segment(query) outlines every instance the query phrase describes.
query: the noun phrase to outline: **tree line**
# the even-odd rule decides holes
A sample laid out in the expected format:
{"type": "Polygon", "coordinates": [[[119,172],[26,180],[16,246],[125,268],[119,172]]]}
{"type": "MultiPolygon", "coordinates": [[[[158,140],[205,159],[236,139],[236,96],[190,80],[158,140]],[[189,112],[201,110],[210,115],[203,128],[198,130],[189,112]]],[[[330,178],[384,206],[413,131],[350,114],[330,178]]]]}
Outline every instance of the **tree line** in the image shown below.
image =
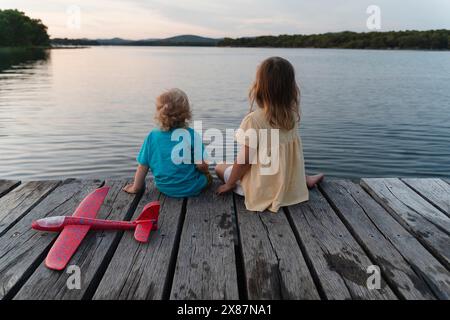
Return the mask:
{"type": "Polygon", "coordinates": [[[49,46],[49,36],[47,32],[47,27],[38,19],[33,19],[27,16],[22,12],[17,10],[10,9],[6,10],[0,10],[0,46],[7,47],[26,47],[49,46]]]}
{"type": "Polygon", "coordinates": [[[270,36],[250,37],[233,39],[231,38],[226,38],[218,43],[219,46],[226,47],[273,47],[296,48],[333,48],[356,49],[412,49],[435,50],[446,50],[450,49],[450,30],[432,30],[428,31],[400,31],[360,33],[347,31],[343,32],[307,35],[290,35],[270,36]]]}
{"type": "Polygon", "coordinates": [[[58,38],[52,38],[50,41],[51,45],[58,46],[97,46],[102,45],[96,40],[82,39],[78,39],[58,38]]]}

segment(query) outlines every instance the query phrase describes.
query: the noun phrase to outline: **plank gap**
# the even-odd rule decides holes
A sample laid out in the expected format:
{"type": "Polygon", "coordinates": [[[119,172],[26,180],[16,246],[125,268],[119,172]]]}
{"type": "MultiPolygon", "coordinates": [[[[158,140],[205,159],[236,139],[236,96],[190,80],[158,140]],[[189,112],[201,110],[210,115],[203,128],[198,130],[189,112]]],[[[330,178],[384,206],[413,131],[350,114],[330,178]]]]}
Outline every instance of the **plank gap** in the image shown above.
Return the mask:
{"type": "Polygon", "coordinates": [[[6,181],[0,180],[0,198],[10,192],[21,184],[21,181],[12,181],[4,180],[6,181]],[[1,185],[3,184],[7,184],[7,186],[5,187],[1,185]]]}
{"type": "Polygon", "coordinates": [[[238,286],[238,291],[239,299],[247,301],[248,300],[247,289],[247,281],[246,277],[245,268],[244,258],[241,239],[240,235],[238,219],[236,203],[236,199],[237,195],[233,193],[233,208],[234,214],[233,219],[235,231],[235,256],[238,286]]]}
{"type": "Polygon", "coordinates": [[[367,248],[373,254],[379,265],[384,267],[388,276],[407,300],[427,300],[435,298],[448,299],[450,291],[450,274],[444,271],[445,267],[432,256],[429,252],[416,238],[413,234],[397,221],[358,184],[347,180],[332,180],[324,183],[320,186],[322,191],[336,207],[343,219],[345,219],[367,248]]]}
{"type": "MultiPolygon", "coordinates": [[[[434,207],[445,214],[446,216],[450,218],[450,194],[448,194],[448,200],[446,204],[446,209],[442,208],[439,204],[435,202],[431,199],[422,191],[416,186],[412,183],[411,179],[407,178],[402,178],[401,181],[420,196],[434,207]]],[[[435,179],[444,182],[444,185],[446,185],[445,180],[439,179],[435,179]]],[[[425,179],[421,180],[425,182],[425,179]]],[[[428,191],[430,190],[425,190],[428,191]]]]}
{"type": "Polygon", "coordinates": [[[444,254],[439,251],[439,246],[435,245],[443,241],[442,236],[448,237],[448,233],[440,234],[443,230],[418,213],[418,216],[428,225],[421,225],[427,230],[432,230],[436,236],[437,238],[429,239],[422,229],[416,225],[410,225],[403,215],[392,208],[386,200],[381,196],[362,178],[360,185],[364,191],[368,193],[372,199],[382,206],[390,215],[393,218],[418,241],[422,244],[422,246],[448,270],[450,270],[450,265],[449,258],[444,254]]]}
{"type": "Polygon", "coordinates": [[[308,202],[288,207],[294,225],[300,238],[303,242],[306,250],[309,254],[314,269],[317,273],[327,299],[339,300],[356,299],[394,299],[398,299],[383,277],[380,277],[381,285],[380,290],[371,290],[367,285],[367,267],[374,264],[340,219],[327,200],[318,190],[310,190],[310,198],[308,202]]]}
{"type": "MultiPolygon", "coordinates": [[[[47,191],[40,195],[38,199],[24,210],[21,214],[13,218],[14,220],[8,223],[8,225],[3,228],[0,232],[0,237],[7,233],[13,227],[30,212],[37,206],[49,195],[58,187],[61,185],[62,181],[49,181],[49,183],[54,183],[47,191]]],[[[33,193],[37,188],[38,190],[38,186],[33,189],[30,193],[33,193]]],[[[26,187],[26,184],[21,185],[26,187]]],[[[17,205],[19,206],[23,203],[21,203],[17,205]]],[[[30,183],[34,183],[36,182],[32,182],[30,183]]]]}
{"type": "Polygon", "coordinates": [[[311,259],[307,251],[305,246],[300,237],[296,228],[290,212],[288,207],[283,207],[284,212],[286,217],[293,232],[300,249],[304,257],[307,266],[319,295],[321,300],[328,300],[324,290],[320,282],[319,276],[316,271],[314,267],[311,259]]]}
{"type": "MultiPolygon", "coordinates": [[[[444,227],[438,223],[434,219],[430,219],[430,217],[422,215],[421,212],[407,203],[406,203],[395,194],[394,193],[390,188],[386,188],[392,195],[394,197],[399,201],[403,203],[406,207],[420,215],[426,220],[440,230],[450,236],[450,230],[448,230],[444,227]]],[[[424,199],[421,195],[416,192],[405,183],[402,180],[398,179],[405,187],[415,193],[420,199],[424,199]]],[[[424,201],[428,203],[430,203],[425,199],[424,201]]],[[[437,211],[441,212],[441,209],[437,211]]],[[[433,207],[435,207],[434,204],[433,207]]]]}
{"type": "Polygon", "coordinates": [[[162,295],[162,300],[169,300],[172,289],[174,278],[177,260],[181,239],[181,235],[183,228],[186,216],[187,208],[188,198],[184,198],[182,206],[180,216],[181,214],[180,221],[176,233],[174,243],[174,248],[173,248],[169,262],[168,272],[166,277],[162,295]]]}
{"type": "MultiPolygon", "coordinates": [[[[343,215],[339,209],[330,198],[319,184],[319,191],[324,197],[327,201],[343,224],[347,229],[351,235],[356,241],[374,265],[378,265],[379,263],[376,258],[368,248],[364,242],[355,231],[351,225],[343,215]]],[[[406,300],[406,298],[398,289],[398,288],[386,274],[386,271],[382,268],[380,268],[381,274],[386,283],[391,289],[398,298],[402,300],[406,300]]],[[[378,231],[386,240],[390,242],[384,235],[381,231],[376,224],[374,224],[370,216],[366,214],[366,215],[378,231]]],[[[363,207],[360,208],[366,213],[363,207]]]]}
{"type": "Polygon", "coordinates": [[[26,215],[11,229],[7,232],[0,242],[0,251],[5,250],[10,253],[0,257],[0,279],[3,285],[0,289],[0,299],[6,297],[10,299],[16,298],[19,292],[24,286],[33,276],[41,266],[50,248],[53,244],[56,238],[54,234],[49,232],[38,235],[35,231],[30,228],[32,221],[42,218],[58,215],[66,215],[73,212],[73,211],[81,200],[82,195],[87,193],[90,188],[98,185],[100,181],[90,180],[83,182],[79,180],[69,179],[64,181],[37,206],[26,215]]]}
{"type": "Polygon", "coordinates": [[[35,260],[31,263],[29,267],[18,280],[8,291],[5,295],[4,294],[3,300],[12,300],[20,290],[22,287],[29,279],[41,264],[42,264],[46,257],[48,252],[53,244],[56,240],[56,238],[49,243],[49,244],[35,260]]]}
{"type": "MultiPolygon", "coordinates": [[[[116,236],[113,240],[109,248],[96,273],[93,277],[87,288],[85,293],[81,299],[84,300],[91,300],[95,293],[107,269],[125,232],[124,230],[117,232],[116,236]]],[[[130,221],[145,191],[145,188],[135,196],[125,215],[124,221],[130,221]]],[[[129,182],[125,182],[125,184],[129,182]]]]}

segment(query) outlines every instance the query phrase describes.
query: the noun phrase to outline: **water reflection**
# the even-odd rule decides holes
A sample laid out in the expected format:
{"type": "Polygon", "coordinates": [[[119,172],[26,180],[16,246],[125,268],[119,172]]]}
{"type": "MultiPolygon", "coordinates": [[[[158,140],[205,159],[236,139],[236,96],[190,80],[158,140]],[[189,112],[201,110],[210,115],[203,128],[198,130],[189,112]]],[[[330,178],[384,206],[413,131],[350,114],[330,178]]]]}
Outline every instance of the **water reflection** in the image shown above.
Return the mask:
{"type": "MultiPolygon", "coordinates": [[[[32,68],[36,62],[46,62],[50,57],[49,50],[45,49],[33,48],[0,48],[0,72],[3,72],[17,66],[26,67],[32,68]]],[[[10,72],[14,72],[11,69],[10,72]]]]}

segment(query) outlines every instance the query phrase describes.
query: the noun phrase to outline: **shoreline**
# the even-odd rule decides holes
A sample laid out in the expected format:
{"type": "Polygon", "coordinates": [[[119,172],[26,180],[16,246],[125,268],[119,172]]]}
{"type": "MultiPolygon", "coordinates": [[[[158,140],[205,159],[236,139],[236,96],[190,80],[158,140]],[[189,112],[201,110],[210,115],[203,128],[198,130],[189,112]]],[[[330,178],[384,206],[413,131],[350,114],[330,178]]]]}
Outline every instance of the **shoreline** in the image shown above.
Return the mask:
{"type": "Polygon", "coordinates": [[[394,52],[403,51],[408,51],[439,52],[450,52],[450,49],[424,49],[416,48],[418,49],[410,48],[406,49],[396,48],[351,48],[329,47],[286,47],[258,46],[201,46],[191,45],[193,46],[185,45],[144,45],[146,46],[140,45],[90,45],[86,46],[72,47],[73,46],[50,47],[47,49],[79,49],[101,47],[130,47],[137,48],[135,47],[150,48],[154,47],[157,48],[215,48],[240,49],[290,49],[294,50],[299,49],[305,49],[310,50],[314,49],[323,50],[337,50],[360,51],[396,51],[394,52]]]}
{"type": "Polygon", "coordinates": [[[98,47],[111,47],[154,48],[206,48],[229,49],[283,49],[296,50],[300,49],[311,50],[334,50],[357,51],[380,51],[403,52],[409,51],[418,52],[450,52],[450,49],[431,49],[409,48],[405,49],[399,48],[351,48],[329,47],[285,47],[263,46],[208,46],[186,45],[94,45],[68,46],[51,45],[49,46],[27,47],[0,47],[0,52],[4,51],[35,50],[52,50],[75,49],[86,49],[98,47]]]}

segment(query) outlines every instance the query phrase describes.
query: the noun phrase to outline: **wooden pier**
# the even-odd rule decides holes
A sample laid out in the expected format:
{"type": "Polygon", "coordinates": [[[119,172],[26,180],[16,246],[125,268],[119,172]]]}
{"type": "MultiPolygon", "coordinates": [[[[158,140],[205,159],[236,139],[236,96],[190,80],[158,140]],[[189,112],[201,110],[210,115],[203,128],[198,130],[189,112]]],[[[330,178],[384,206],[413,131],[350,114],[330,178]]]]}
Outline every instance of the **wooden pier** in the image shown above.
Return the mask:
{"type": "Polygon", "coordinates": [[[210,190],[195,198],[175,199],[160,195],[151,183],[143,195],[129,195],[121,191],[127,180],[75,180],[30,182],[0,181],[0,299],[297,299],[450,299],[450,180],[381,178],[354,182],[347,180],[327,180],[317,189],[310,191],[310,202],[285,208],[277,214],[248,212],[241,197],[231,194],[221,197],[215,195],[216,181],[210,190]],[[71,215],[80,202],[88,193],[104,184],[112,187],[97,218],[127,220],[136,218],[144,205],[157,199],[161,200],[160,229],[152,234],[148,244],[140,244],[134,240],[132,232],[90,232],[70,262],[81,269],[81,289],[69,289],[67,283],[72,274],[69,270],[58,272],[47,269],[43,262],[57,234],[33,231],[31,227],[32,220],[57,215],[71,215]],[[380,289],[367,286],[369,277],[376,274],[376,267],[381,271],[380,289]]]}

